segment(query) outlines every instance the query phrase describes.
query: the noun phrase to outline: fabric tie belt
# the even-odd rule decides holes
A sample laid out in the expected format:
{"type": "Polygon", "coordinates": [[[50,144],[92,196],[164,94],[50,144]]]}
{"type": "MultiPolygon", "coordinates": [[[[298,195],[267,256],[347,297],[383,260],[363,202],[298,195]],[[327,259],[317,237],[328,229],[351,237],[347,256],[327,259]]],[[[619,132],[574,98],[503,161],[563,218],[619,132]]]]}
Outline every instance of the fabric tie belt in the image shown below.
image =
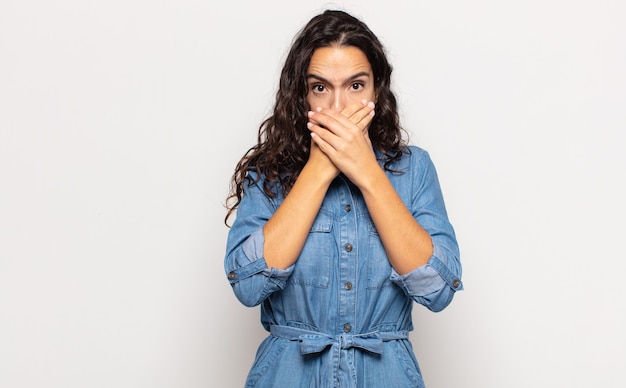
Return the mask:
{"type": "Polygon", "coordinates": [[[358,348],[363,349],[378,354],[383,354],[383,343],[388,341],[408,339],[408,330],[392,331],[374,331],[362,334],[354,334],[344,333],[337,335],[331,335],[288,326],[272,325],[270,328],[271,335],[292,341],[300,341],[300,351],[302,355],[318,353],[324,351],[328,346],[335,345],[341,349],[358,348]]]}

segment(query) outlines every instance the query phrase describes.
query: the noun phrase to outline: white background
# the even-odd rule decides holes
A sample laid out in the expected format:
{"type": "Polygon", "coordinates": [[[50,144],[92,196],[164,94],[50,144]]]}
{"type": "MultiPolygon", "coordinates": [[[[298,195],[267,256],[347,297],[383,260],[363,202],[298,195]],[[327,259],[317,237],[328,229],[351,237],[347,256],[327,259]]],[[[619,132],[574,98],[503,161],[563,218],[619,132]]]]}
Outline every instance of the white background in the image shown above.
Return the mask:
{"type": "Polygon", "coordinates": [[[0,14],[0,387],[79,387],[241,387],[263,334],[257,311],[238,304],[222,271],[226,234],[223,205],[234,165],[256,138],[257,127],[270,111],[280,67],[292,38],[308,19],[326,7],[346,8],[365,21],[387,46],[404,125],[411,133],[411,142],[429,150],[439,172],[448,208],[461,245],[465,287],[448,309],[435,315],[416,305],[413,342],[429,388],[626,387],[626,310],[624,298],[625,167],[626,93],[626,7],[621,0],[443,1],[349,1],[341,2],[153,0],[2,0],[0,14]]]}

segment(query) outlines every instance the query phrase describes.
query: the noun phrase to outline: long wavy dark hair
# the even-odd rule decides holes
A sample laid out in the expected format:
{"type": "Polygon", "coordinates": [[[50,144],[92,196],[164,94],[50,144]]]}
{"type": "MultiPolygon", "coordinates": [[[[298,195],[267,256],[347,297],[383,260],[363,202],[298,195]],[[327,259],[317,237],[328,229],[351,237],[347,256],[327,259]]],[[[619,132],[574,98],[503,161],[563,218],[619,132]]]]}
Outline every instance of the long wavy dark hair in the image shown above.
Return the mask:
{"type": "Polygon", "coordinates": [[[309,107],[306,100],[308,90],[306,77],[311,56],[317,48],[337,45],[341,47],[352,46],[360,49],[366,56],[372,68],[374,79],[375,92],[377,96],[376,114],[370,124],[368,131],[372,145],[384,155],[384,168],[391,171],[391,164],[401,158],[405,142],[403,138],[404,132],[400,126],[396,99],[391,90],[391,80],[392,66],[388,63],[383,46],[379,40],[363,22],[343,11],[328,10],[311,19],[295,38],[282,69],[273,114],[260,125],[257,144],[249,149],[238,163],[231,180],[230,192],[226,202],[228,211],[224,221],[228,225],[229,218],[241,202],[245,184],[254,185],[264,176],[264,192],[273,198],[279,193],[275,190],[280,190],[282,195],[287,195],[307,161],[309,156],[311,141],[310,132],[306,126],[309,107]],[[254,181],[249,175],[250,170],[257,173],[254,181]]]}

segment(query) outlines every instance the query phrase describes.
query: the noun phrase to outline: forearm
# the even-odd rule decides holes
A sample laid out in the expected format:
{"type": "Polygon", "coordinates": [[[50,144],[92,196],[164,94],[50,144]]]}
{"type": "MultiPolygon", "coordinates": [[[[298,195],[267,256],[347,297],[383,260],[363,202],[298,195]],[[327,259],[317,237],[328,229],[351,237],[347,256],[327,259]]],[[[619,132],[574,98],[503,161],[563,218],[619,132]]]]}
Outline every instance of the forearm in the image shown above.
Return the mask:
{"type": "Polygon", "coordinates": [[[384,246],[391,265],[400,275],[405,274],[427,263],[433,252],[433,243],[429,234],[413,217],[411,213],[398,195],[388,178],[380,167],[376,167],[371,173],[367,174],[368,178],[360,186],[369,212],[384,246]]]}
{"type": "Polygon", "coordinates": [[[307,164],[303,169],[291,190],[283,202],[266,224],[263,229],[265,241],[264,246],[264,256],[268,267],[284,269],[295,263],[305,242],[332,179],[328,174],[324,174],[315,165],[307,164]],[[324,175],[328,177],[320,178],[324,175]]]}

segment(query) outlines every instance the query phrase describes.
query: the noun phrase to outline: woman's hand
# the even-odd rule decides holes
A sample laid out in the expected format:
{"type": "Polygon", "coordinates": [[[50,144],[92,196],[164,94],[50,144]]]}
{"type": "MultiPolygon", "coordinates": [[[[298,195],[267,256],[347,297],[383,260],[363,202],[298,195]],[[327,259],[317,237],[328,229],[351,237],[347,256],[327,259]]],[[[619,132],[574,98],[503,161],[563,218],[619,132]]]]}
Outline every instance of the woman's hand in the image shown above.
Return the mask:
{"type": "Polygon", "coordinates": [[[360,105],[353,105],[348,107],[341,112],[319,108],[308,113],[309,120],[308,127],[312,135],[312,155],[315,148],[322,152],[337,169],[337,173],[341,170],[352,182],[358,186],[360,181],[369,168],[378,167],[368,133],[368,128],[374,115],[374,106],[372,102],[363,101],[360,105]]]}

